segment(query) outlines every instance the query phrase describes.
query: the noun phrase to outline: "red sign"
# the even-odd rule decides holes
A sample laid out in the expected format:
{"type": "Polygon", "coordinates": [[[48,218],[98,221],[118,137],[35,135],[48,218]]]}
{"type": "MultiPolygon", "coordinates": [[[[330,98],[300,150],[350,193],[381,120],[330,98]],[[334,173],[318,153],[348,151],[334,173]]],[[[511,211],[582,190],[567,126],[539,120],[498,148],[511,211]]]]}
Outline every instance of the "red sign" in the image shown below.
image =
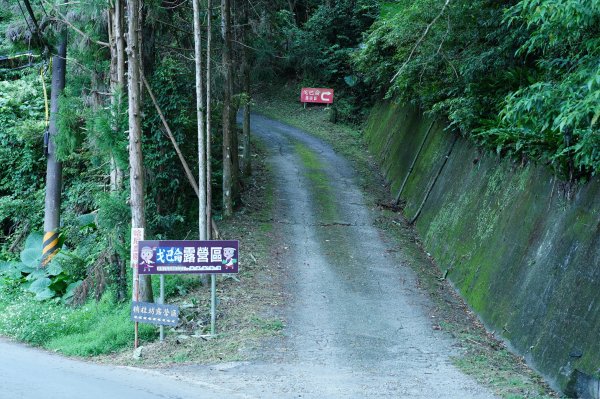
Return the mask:
{"type": "Polygon", "coordinates": [[[300,101],[303,103],[322,103],[329,104],[333,103],[334,90],[327,88],[302,88],[301,92],[300,101]]]}

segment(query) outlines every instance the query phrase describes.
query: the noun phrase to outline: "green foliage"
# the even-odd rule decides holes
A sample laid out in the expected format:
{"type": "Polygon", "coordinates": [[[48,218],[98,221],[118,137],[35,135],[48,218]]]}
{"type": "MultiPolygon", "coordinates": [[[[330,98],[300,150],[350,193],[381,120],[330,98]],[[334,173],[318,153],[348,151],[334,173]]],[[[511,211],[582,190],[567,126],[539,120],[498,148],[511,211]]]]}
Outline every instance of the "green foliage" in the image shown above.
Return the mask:
{"type": "Polygon", "coordinates": [[[498,126],[481,130],[478,136],[495,143],[498,147],[508,151],[522,154],[553,165],[557,170],[565,172],[571,178],[591,172],[593,174],[600,172],[600,76],[600,2],[594,1],[564,0],[536,1],[522,1],[507,11],[507,23],[511,25],[523,25],[529,30],[529,36],[517,52],[536,57],[539,77],[536,81],[508,94],[505,99],[498,126]]]}
{"type": "Polygon", "coordinates": [[[62,161],[67,160],[72,153],[79,149],[86,137],[84,127],[85,119],[82,111],[85,110],[82,99],[78,96],[67,92],[59,97],[59,111],[57,119],[57,128],[58,132],[54,139],[57,151],[57,158],[62,161]]]}
{"type": "MultiPolygon", "coordinates": [[[[147,133],[144,137],[144,163],[148,172],[146,181],[147,193],[147,228],[158,238],[174,237],[187,235],[185,220],[197,220],[197,208],[189,206],[190,200],[195,198],[195,193],[190,185],[172,144],[164,130],[163,125],[152,103],[148,97],[144,107],[147,116],[144,120],[144,129],[147,133]]],[[[189,76],[193,75],[186,64],[173,58],[164,58],[157,66],[151,81],[152,89],[187,162],[193,170],[197,168],[197,134],[195,115],[195,97],[194,86],[189,84],[189,76]]]]}
{"type": "Polygon", "coordinates": [[[21,252],[20,257],[21,262],[4,262],[0,267],[0,277],[2,277],[4,282],[15,288],[21,285],[24,290],[35,294],[35,300],[41,301],[57,297],[61,297],[65,301],[71,298],[74,290],[80,283],[80,281],[74,281],[68,273],[64,271],[62,265],[66,263],[71,255],[66,251],[59,252],[45,268],[40,268],[42,253],[42,248],[43,236],[38,233],[31,233],[25,242],[24,248],[21,252]]]}
{"type": "Polygon", "coordinates": [[[0,223],[2,227],[2,235],[8,235],[14,232],[16,226],[27,223],[34,224],[30,227],[38,228],[41,219],[41,210],[43,210],[43,192],[42,187],[44,172],[44,164],[42,144],[43,132],[45,128],[44,113],[44,104],[41,81],[37,71],[23,72],[21,79],[0,81],[0,140],[0,163],[2,167],[0,171],[0,223]]]}
{"type": "MultiPolygon", "coordinates": [[[[287,55],[279,59],[275,64],[280,75],[297,76],[302,80],[302,85],[315,87],[332,86],[336,91],[336,104],[340,117],[345,120],[358,123],[365,114],[364,99],[370,97],[366,87],[355,75],[349,61],[351,56],[355,52],[362,37],[362,32],[368,28],[377,14],[378,2],[371,0],[345,0],[341,1],[320,3],[304,24],[297,24],[292,13],[286,10],[277,11],[273,19],[273,31],[276,32],[270,40],[283,44],[278,53],[287,55]]],[[[261,59],[257,59],[256,69],[261,68],[261,59]]]]}
{"type": "Polygon", "coordinates": [[[503,10],[495,1],[482,0],[473,2],[453,1],[442,11],[443,3],[427,0],[415,2],[401,1],[387,4],[365,38],[364,45],[354,58],[356,67],[365,81],[373,86],[379,95],[405,102],[412,102],[424,108],[449,117],[450,121],[464,131],[472,129],[480,118],[495,112],[498,108],[498,93],[503,96],[506,90],[517,85],[511,80],[518,72],[518,62],[514,59],[509,40],[516,33],[508,31],[501,23],[503,10]]]}
{"type": "Polygon", "coordinates": [[[95,198],[97,199],[98,211],[96,217],[96,221],[99,232],[112,246],[123,259],[128,259],[129,255],[129,248],[131,210],[127,203],[127,193],[123,190],[110,193],[101,193],[95,198]]]}
{"type": "Polygon", "coordinates": [[[600,148],[598,125],[600,114],[600,2],[579,0],[530,0],[498,2],[490,0],[452,1],[443,9],[443,3],[431,0],[401,1],[382,4],[380,15],[365,37],[363,47],[354,57],[354,64],[363,80],[372,86],[379,95],[402,102],[411,102],[438,115],[447,117],[452,125],[490,149],[506,154],[549,164],[565,177],[574,178],[600,171],[600,148]]]}

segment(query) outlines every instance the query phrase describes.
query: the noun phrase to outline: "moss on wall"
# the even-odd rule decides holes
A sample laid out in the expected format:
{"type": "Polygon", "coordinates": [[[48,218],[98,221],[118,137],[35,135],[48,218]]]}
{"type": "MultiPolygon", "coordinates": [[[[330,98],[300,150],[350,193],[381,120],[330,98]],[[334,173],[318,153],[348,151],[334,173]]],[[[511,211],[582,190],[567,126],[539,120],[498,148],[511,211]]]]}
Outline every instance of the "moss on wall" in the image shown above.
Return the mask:
{"type": "MultiPolygon", "coordinates": [[[[489,327],[502,335],[558,388],[567,390],[574,375],[581,374],[591,379],[598,379],[600,370],[600,342],[596,335],[600,327],[600,185],[598,179],[573,187],[556,180],[546,168],[532,165],[522,166],[488,153],[482,153],[467,141],[460,139],[428,199],[416,225],[428,251],[433,255],[442,270],[449,269],[449,276],[461,294],[489,327]]],[[[416,109],[383,103],[374,108],[367,125],[366,138],[373,153],[378,155],[394,196],[401,184],[431,122],[416,109]]],[[[402,199],[406,201],[405,214],[410,218],[420,204],[452,141],[452,135],[444,130],[444,124],[436,122],[403,192],[402,199]]]]}

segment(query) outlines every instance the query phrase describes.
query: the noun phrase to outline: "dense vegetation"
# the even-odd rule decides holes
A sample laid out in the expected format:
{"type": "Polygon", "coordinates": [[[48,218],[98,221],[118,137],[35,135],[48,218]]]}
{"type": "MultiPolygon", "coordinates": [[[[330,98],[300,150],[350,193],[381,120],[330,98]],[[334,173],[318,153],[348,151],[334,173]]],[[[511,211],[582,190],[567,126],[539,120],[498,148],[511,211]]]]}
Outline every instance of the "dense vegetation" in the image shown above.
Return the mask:
{"type": "Polygon", "coordinates": [[[360,113],[375,100],[385,98],[403,103],[410,102],[435,115],[448,118],[451,125],[480,144],[501,154],[550,165],[563,178],[572,180],[598,173],[600,169],[600,3],[596,0],[530,0],[514,1],[478,0],[474,1],[458,0],[436,1],[432,0],[381,2],[357,0],[322,3],[304,25],[285,31],[292,40],[288,55],[306,84],[327,82],[339,89],[338,107],[342,116],[352,121],[361,121],[360,113]]]}
{"type": "MultiPolygon", "coordinates": [[[[246,23],[243,11],[246,1],[233,1],[234,36],[232,61],[236,69],[232,113],[250,100],[242,81],[246,60],[251,64],[254,82],[287,81],[299,86],[333,86],[336,90],[336,109],[342,121],[361,124],[373,102],[384,99],[413,104],[436,116],[448,118],[450,125],[486,148],[517,159],[548,164],[565,180],[583,179],[600,172],[600,0],[399,0],[395,1],[359,0],[322,1],[312,0],[253,2],[246,23]],[[243,27],[250,27],[247,38],[243,27]]],[[[64,4],[59,1],[32,2],[41,33],[23,8],[24,2],[0,0],[0,189],[0,283],[6,298],[33,297],[84,303],[87,298],[110,296],[117,302],[126,298],[127,283],[118,264],[128,257],[131,210],[128,190],[111,187],[111,170],[128,168],[126,88],[111,83],[112,53],[106,45],[110,38],[108,10],[114,2],[99,0],[64,4]],[[46,162],[43,135],[47,127],[46,100],[49,96],[52,66],[49,60],[62,28],[68,27],[67,84],[61,97],[56,142],[64,174],[61,216],[63,250],[50,272],[34,273],[35,264],[43,222],[46,162]]],[[[141,56],[144,72],[185,158],[193,165],[197,148],[194,78],[194,43],[191,1],[144,1],[141,56]]],[[[147,238],[196,238],[198,209],[190,205],[196,198],[148,94],[142,95],[144,165],[146,182],[147,238]]],[[[213,4],[213,58],[212,171],[213,203],[216,217],[221,217],[222,144],[224,93],[223,39],[220,34],[221,9],[213,4]]]]}
{"type": "MultiPolygon", "coordinates": [[[[122,93],[111,93],[108,83],[108,68],[110,57],[107,48],[91,43],[87,36],[102,38],[106,31],[103,25],[106,4],[101,2],[88,3],[77,9],[73,7],[71,17],[87,33],[78,35],[75,31],[69,35],[67,85],[60,101],[57,142],[59,159],[63,162],[63,201],[61,214],[63,253],[67,255],[58,261],[70,282],[84,281],[80,294],[101,296],[105,289],[116,284],[116,273],[109,259],[115,251],[123,260],[128,258],[130,215],[127,190],[110,191],[108,161],[112,156],[122,169],[127,169],[127,135],[114,135],[127,130],[126,106],[118,112],[109,101],[111,95],[122,97],[122,93]]],[[[46,125],[44,96],[49,96],[51,66],[48,59],[38,54],[30,30],[16,4],[3,2],[1,20],[4,31],[3,50],[8,56],[31,50],[36,55],[31,66],[17,58],[3,64],[0,85],[0,117],[2,121],[0,158],[5,166],[0,173],[1,178],[0,219],[2,223],[4,259],[15,259],[29,233],[43,230],[45,159],[43,147],[43,135],[46,125]]],[[[162,130],[158,116],[147,96],[144,103],[144,139],[145,161],[148,172],[148,232],[155,237],[174,237],[188,235],[195,228],[187,221],[197,219],[197,209],[184,203],[195,194],[182,176],[180,164],[172,147],[162,130]]],[[[147,60],[147,73],[164,112],[180,142],[195,136],[193,92],[187,83],[193,67],[181,57],[166,51],[154,60],[147,60]]],[[[55,34],[51,10],[38,8],[39,18],[50,26],[45,34],[51,45],[55,34]],[[46,20],[45,12],[51,12],[46,20]]],[[[164,42],[150,42],[154,46],[177,41],[176,32],[172,36],[157,28],[157,32],[164,42]]],[[[182,147],[189,160],[194,158],[194,147],[182,147]]],[[[165,16],[157,14],[155,20],[165,16]]]]}

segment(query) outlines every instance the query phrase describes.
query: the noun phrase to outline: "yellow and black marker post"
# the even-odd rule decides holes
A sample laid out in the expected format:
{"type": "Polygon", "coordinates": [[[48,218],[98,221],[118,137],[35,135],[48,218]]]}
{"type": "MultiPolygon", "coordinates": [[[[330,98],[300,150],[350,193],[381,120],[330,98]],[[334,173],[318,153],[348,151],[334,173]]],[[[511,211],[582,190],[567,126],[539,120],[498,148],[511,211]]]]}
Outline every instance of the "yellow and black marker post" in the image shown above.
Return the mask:
{"type": "Polygon", "coordinates": [[[41,263],[41,267],[45,267],[60,250],[59,243],[59,235],[58,231],[51,231],[44,234],[43,246],[43,250],[41,263]]]}

